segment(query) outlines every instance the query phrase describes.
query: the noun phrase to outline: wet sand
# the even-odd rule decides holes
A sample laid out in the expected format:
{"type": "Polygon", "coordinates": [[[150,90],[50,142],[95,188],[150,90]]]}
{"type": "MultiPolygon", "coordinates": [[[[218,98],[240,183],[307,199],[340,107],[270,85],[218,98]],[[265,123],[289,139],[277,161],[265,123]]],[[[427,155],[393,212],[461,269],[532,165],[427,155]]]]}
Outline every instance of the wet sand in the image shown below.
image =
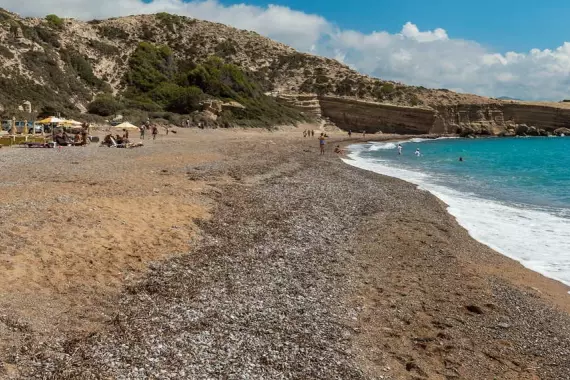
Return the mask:
{"type": "MultiPolygon", "coordinates": [[[[0,329],[2,333],[0,374],[6,378],[166,378],[335,379],[570,379],[570,304],[566,287],[536,273],[474,241],[446,211],[446,206],[432,195],[406,182],[350,167],[332,153],[333,144],[360,141],[333,133],[326,156],[319,157],[317,139],[302,139],[302,128],[271,133],[256,131],[206,131],[184,130],[138,149],[72,148],[63,152],[14,150],[0,152],[1,184],[9,190],[1,203],[3,246],[4,280],[0,281],[0,329]],[[22,201],[16,194],[40,194],[22,201]],[[32,165],[45,159],[53,165],[32,165]]],[[[366,140],[390,138],[394,136],[367,136],[366,140]]]]}

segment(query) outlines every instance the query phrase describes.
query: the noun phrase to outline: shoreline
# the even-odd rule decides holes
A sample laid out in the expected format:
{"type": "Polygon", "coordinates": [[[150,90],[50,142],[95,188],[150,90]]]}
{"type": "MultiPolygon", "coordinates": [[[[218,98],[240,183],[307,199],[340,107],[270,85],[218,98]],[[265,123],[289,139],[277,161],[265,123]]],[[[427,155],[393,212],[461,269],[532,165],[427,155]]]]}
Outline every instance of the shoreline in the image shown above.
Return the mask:
{"type": "MultiPolygon", "coordinates": [[[[519,263],[528,269],[550,279],[560,283],[568,289],[568,294],[570,294],[570,284],[558,278],[553,274],[527,266],[522,259],[505,251],[495,243],[487,241],[483,238],[477,238],[478,233],[473,226],[470,226],[456,214],[462,210],[456,210],[452,211],[452,206],[445,200],[443,195],[433,189],[432,186],[427,186],[421,181],[408,178],[403,178],[395,173],[378,172],[371,168],[359,166],[358,161],[349,155],[352,153],[357,155],[357,150],[350,148],[353,146],[357,147],[367,143],[358,143],[345,146],[348,151],[343,161],[349,165],[373,172],[380,175],[384,175],[402,180],[412,184],[421,190],[426,190],[436,197],[446,205],[449,213],[457,220],[457,223],[467,230],[469,234],[472,238],[494,250],[500,254],[509,258],[519,263]]],[[[395,138],[386,141],[408,142],[415,139],[413,138],[399,139],[395,138]]],[[[435,137],[436,139],[454,138],[447,136],[435,137]]],[[[381,164],[381,168],[388,167],[381,164]]],[[[434,139],[431,137],[426,140],[434,139]]],[[[407,171],[406,168],[401,170],[407,171]]]]}
{"type": "MultiPolygon", "coordinates": [[[[289,378],[395,379],[420,378],[444,379],[449,378],[562,379],[570,376],[567,358],[570,353],[570,311],[556,306],[554,283],[472,239],[448,212],[442,201],[410,183],[346,165],[332,151],[332,144],[367,142],[333,133],[326,156],[319,157],[317,139],[302,139],[302,128],[291,132],[196,132],[184,140],[174,137],[163,145],[164,157],[171,157],[144,171],[158,201],[167,194],[175,204],[191,190],[196,194],[188,202],[205,202],[210,217],[194,220],[200,235],[188,250],[179,250],[177,255],[162,256],[138,277],[125,281],[125,286],[107,312],[110,318],[94,331],[64,334],[51,341],[29,332],[27,343],[35,349],[4,362],[17,369],[21,379],[48,376],[55,378],[117,377],[140,378],[161,375],[172,378],[207,378],[239,373],[252,379],[289,378]],[[180,153],[201,148],[192,163],[180,153]],[[536,290],[522,283],[525,276],[536,285],[536,290]]],[[[158,146],[140,152],[145,162],[158,153],[158,146]]],[[[136,179],[138,166],[124,166],[136,179]]],[[[401,136],[377,136],[381,142],[401,136]]],[[[166,211],[181,216],[174,207],[166,211]]]]}
{"type": "MultiPolygon", "coordinates": [[[[552,281],[560,285],[553,287],[545,284],[548,282],[533,279],[531,284],[526,284],[517,278],[511,278],[512,281],[516,281],[520,285],[554,288],[556,303],[570,313],[570,298],[565,299],[564,294],[570,296],[570,285],[559,279],[541,271],[532,268],[525,265],[522,260],[514,256],[504,252],[494,244],[477,238],[472,230],[458,219],[459,218],[450,211],[451,206],[436,193],[429,189],[425,189],[421,184],[392,175],[384,173],[379,173],[371,169],[361,168],[361,169],[370,171],[378,175],[386,176],[409,183],[421,191],[426,190],[444,204],[448,213],[456,220],[457,224],[466,230],[471,238],[494,251],[498,254],[512,260],[526,269],[550,281],[552,281]]],[[[410,141],[417,137],[406,137],[407,138],[392,138],[385,140],[376,140],[379,141],[410,141]]],[[[354,158],[348,157],[350,150],[342,160],[348,165],[355,167],[360,168],[358,165],[352,164],[345,161],[354,161],[354,158]]],[[[359,143],[345,145],[345,149],[350,149],[350,146],[366,144],[366,142],[357,142],[359,143]]],[[[449,136],[430,137],[426,139],[434,139],[449,138],[449,136]]],[[[425,137],[418,137],[419,138],[427,138],[425,137]]]]}

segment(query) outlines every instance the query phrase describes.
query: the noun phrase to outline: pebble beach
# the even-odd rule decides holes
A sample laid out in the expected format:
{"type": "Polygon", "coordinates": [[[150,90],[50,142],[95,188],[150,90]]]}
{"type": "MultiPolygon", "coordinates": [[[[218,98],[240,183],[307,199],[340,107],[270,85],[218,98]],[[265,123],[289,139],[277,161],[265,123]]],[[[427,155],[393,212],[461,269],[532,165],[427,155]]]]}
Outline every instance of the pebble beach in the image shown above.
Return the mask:
{"type": "MultiPolygon", "coordinates": [[[[0,150],[0,184],[5,192],[0,204],[3,278],[0,283],[0,379],[560,379],[570,379],[570,301],[567,287],[531,271],[472,239],[447,212],[445,204],[412,184],[346,165],[333,151],[333,144],[348,145],[361,140],[332,132],[325,156],[319,156],[317,138],[302,138],[302,128],[272,132],[232,130],[181,130],[135,149],[117,149],[92,146],[54,150],[14,148],[0,150]]],[[[367,138],[383,140],[395,137],[387,135],[367,138]]]]}

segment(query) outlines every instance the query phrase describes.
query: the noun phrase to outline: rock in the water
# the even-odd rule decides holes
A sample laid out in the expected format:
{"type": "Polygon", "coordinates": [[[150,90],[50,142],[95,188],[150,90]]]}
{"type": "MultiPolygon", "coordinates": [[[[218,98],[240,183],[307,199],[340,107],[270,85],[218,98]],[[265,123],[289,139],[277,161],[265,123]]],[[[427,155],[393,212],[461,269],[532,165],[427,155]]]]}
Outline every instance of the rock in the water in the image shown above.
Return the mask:
{"type": "Polygon", "coordinates": [[[554,134],[558,136],[562,135],[562,134],[566,136],[570,136],[570,128],[559,128],[555,130],[554,129],[554,134]]]}

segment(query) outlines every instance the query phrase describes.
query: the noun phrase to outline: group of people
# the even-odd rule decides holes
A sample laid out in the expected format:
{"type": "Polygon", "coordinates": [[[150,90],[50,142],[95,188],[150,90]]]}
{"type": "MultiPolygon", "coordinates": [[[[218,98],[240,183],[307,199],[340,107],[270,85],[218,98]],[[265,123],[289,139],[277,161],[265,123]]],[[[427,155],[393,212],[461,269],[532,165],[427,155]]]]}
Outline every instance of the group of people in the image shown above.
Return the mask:
{"type": "MultiPolygon", "coordinates": [[[[142,124],[139,128],[140,134],[140,139],[143,140],[145,139],[145,135],[146,131],[147,130],[151,131],[152,136],[155,141],[158,134],[158,127],[155,125],[151,125],[150,120],[146,119],[148,120],[142,124]]],[[[167,129],[166,127],[166,135],[168,135],[169,131],[168,127],[167,129]]]]}
{"type": "Polygon", "coordinates": [[[90,142],[89,135],[89,125],[84,123],[81,128],[81,130],[76,132],[73,137],[68,134],[64,128],[60,129],[53,137],[55,144],[59,146],[70,146],[68,145],[82,146],[86,145],[90,142]]]}
{"type": "MultiPolygon", "coordinates": [[[[320,149],[320,154],[323,155],[325,154],[326,139],[329,137],[326,133],[321,133],[319,137],[318,137],[320,149]]],[[[334,149],[334,153],[341,155],[345,154],[345,150],[340,148],[340,145],[337,145],[334,149]]]]}
{"type": "MultiPolygon", "coordinates": [[[[363,130],[362,133],[362,137],[365,138],[366,136],[366,130],[363,130]]],[[[347,132],[349,137],[352,137],[352,130],[350,130],[347,132]]]]}
{"type": "Polygon", "coordinates": [[[129,143],[129,134],[128,130],[124,129],[123,128],[123,133],[122,135],[116,134],[114,137],[112,133],[107,134],[104,138],[102,144],[105,145],[109,146],[120,145],[124,145],[129,143]]]}
{"type": "Polygon", "coordinates": [[[304,138],[309,137],[314,137],[314,130],[304,130],[303,132],[303,136],[304,138]]]}
{"type": "MultiPolygon", "coordinates": [[[[403,148],[401,144],[398,144],[397,148],[398,152],[398,155],[402,155],[403,148]]],[[[420,148],[416,148],[416,149],[415,153],[414,153],[416,157],[420,157],[421,155],[420,148]]]]}

